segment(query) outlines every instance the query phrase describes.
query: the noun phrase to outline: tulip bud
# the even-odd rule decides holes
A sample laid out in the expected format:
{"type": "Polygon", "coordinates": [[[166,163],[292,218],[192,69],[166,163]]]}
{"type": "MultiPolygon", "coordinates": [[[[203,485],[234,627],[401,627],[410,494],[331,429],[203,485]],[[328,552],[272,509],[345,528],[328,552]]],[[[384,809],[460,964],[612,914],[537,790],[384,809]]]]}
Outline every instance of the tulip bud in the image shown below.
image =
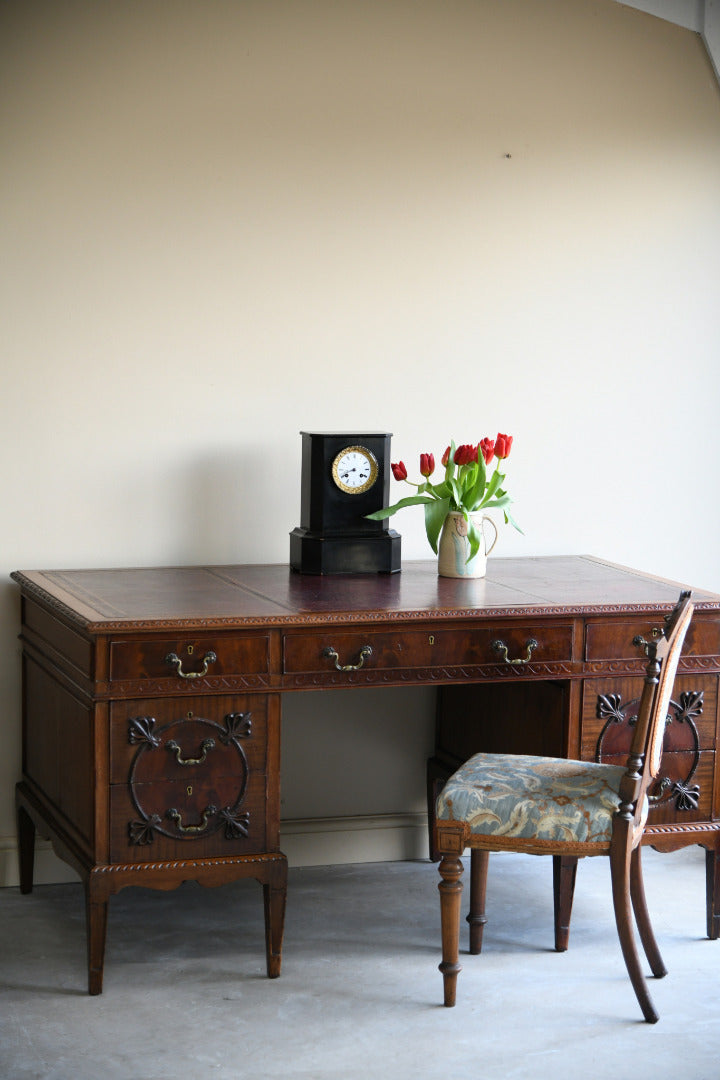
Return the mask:
{"type": "Polygon", "coordinates": [[[494,452],[496,457],[501,460],[507,458],[510,452],[513,440],[513,437],[505,434],[498,433],[495,444],[494,452]]]}
{"type": "Polygon", "coordinates": [[[450,446],[448,446],[442,456],[441,461],[441,466],[446,467],[448,463],[450,455],[450,446]]]}
{"type": "Polygon", "coordinates": [[[423,452],[420,456],[420,474],[427,478],[434,472],[435,466],[434,454],[424,454],[423,452]]]}
{"type": "Polygon", "coordinates": [[[391,463],[391,469],[395,480],[402,481],[407,479],[407,470],[403,462],[401,461],[397,463],[391,463]]]}

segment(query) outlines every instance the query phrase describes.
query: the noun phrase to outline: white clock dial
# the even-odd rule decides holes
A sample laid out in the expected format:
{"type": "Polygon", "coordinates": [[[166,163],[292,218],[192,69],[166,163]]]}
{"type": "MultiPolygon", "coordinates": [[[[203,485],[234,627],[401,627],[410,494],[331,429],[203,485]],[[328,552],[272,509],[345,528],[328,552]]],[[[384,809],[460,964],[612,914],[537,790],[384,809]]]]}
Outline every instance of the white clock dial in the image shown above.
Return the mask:
{"type": "Polygon", "coordinates": [[[378,474],[378,465],[375,456],[366,448],[359,446],[353,446],[342,449],[333,461],[332,470],[333,479],[338,488],[349,494],[359,494],[368,490],[376,481],[378,474]]]}

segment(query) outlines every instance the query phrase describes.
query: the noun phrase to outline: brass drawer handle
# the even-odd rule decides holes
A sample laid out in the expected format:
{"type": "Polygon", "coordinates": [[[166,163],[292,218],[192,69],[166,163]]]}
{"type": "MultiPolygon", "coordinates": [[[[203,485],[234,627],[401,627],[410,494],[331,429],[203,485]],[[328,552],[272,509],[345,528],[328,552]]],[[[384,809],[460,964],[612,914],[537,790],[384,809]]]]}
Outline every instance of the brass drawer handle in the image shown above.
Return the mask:
{"type": "Polygon", "coordinates": [[[373,651],[371,645],[365,645],[360,649],[358,663],[342,665],[339,662],[339,655],[332,646],[328,646],[323,649],[321,656],[333,659],[335,668],[339,671],[344,672],[359,671],[363,666],[366,658],[370,657],[373,651]]]}
{"type": "Polygon", "coordinates": [[[494,650],[501,653],[501,658],[504,662],[515,666],[528,664],[531,660],[533,650],[538,647],[538,642],[533,637],[526,642],[526,654],[524,658],[509,659],[508,654],[508,648],[502,640],[496,640],[492,642],[491,647],[494,650]]]}
{"type": "Polygon", "coordinates": [[[184,672],[182,669],[182,659],[175,653],[170,653],[165,658],[165,663],[176,666],[176,674],[180,677],[186,679],[191,679],[200,678],[206,675],[210,664],[217,662],[217,654],[213,651],[208,651],[203,658],[203,666],[201,670],[197,672],[184,672]]]}
{"type": "Polygon", "coordinates": [[[178,810],[174,808],[166,810],[166,816],[174,822],[179,832],[183,834],[196,834],[204,831],[207,827],[210,817],[217,813],[217,807],[210,805],[207,806],[202,815],[202,820],[200,824],[194,825],[183,826],[182,821],[182,816],[178,810]]]}
{"type": "Polygon", "coordinates": [[[186,759],[181,756],[182,752],[181,748],[175,740],[169,740],[166,744],[166,749],[175,754],[177,763],[183,766],[193,766],[202,764],[206,759],[208,751],[215,748],[215,740],[211,738],[207,738],[202,741],[201,746],[202,756],[195,758],[188,758],[186,759]]]}

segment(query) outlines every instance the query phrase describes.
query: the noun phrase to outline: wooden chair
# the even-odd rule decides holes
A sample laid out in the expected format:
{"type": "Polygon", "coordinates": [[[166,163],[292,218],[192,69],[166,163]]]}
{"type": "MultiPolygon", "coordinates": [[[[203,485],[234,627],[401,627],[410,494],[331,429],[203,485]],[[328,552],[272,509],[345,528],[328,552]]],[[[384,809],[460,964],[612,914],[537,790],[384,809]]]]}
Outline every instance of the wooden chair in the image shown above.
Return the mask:
{"type": "Polygon", "coordinates": [[[470,953],[481,951],[488,852],[501,850],[554,855],[557,868],[565,858],[571,867],[576,856],[609,855],[616,927],[627,969],[645,1019],[652,1024],[659,1019],[648,991],[636,948],[631,908],[652,973],[658,978],[667,974],[649,921],[642,876],[640,845],[648,810],[647,789],[659,771],[665,722],[682,645],[693,611],[689,593],[683,593],[655,641],[639,640],[649,658],[631,750],[626,766],[517,755],[476,754],[449,779],[437,801],[436,842],[440,854],[442,943],[442,971],[445,1006],[455,1005],[457,977],[461,967],[458,960],[463,863],[460,858],[467,847],[471,848],[470,901],[470,953]]]}

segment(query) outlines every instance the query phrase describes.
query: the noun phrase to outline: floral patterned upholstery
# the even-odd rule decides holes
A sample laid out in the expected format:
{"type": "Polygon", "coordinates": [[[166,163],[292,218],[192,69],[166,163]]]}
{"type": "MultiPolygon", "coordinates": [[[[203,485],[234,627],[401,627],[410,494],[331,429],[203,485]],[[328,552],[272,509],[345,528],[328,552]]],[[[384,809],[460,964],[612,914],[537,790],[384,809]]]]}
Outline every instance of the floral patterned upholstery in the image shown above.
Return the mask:
{"type": "MultiPolygon", "coordinates": [[[[619,786],[626,767],[544,757],[480,753],[472,757],[450,778],[438,799],[437,819],[465,822],[474,836],[588,844],[607,851],[612,833],[612,817],[619,804],[619,786]]],[[[647,813],[647,801],[642,818],[643,826],[647,813]]]]}

